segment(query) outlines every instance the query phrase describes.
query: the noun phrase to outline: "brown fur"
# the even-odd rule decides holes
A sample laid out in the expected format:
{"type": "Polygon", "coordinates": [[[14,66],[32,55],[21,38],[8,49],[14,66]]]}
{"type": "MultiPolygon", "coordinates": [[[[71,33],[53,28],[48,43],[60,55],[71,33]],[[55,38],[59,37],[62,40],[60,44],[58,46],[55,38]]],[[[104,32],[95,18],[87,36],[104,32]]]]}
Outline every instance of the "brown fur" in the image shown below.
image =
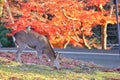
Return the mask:
{"type": "Polygon", "coordinates": [[[30,46],[28,47],[35,49],[37,52],[37,57],[40,58],[42,53],[46,53],[49,58],[50,58],[51,61],[55,66],[54,61],[55,61],[57,57],[49,42],[49,41],[44,35],[40,35],[40,34],[32,30],[28,31],[29,30],[22,30],[20,31],[15,34],[14,35],[13,37],[15,38],[15,42],[18,47],[17,56],[17,61],[21,61],[20,57],[22,52],[26,47],[26,46],[30,46]]]}

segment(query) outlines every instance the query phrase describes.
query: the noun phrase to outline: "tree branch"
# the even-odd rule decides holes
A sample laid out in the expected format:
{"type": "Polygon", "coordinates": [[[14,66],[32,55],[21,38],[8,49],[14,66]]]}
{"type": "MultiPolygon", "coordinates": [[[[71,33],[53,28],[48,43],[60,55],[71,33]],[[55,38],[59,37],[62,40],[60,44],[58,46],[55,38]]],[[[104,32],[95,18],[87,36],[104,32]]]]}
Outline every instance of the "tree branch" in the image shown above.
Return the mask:
{"type": "MultiPolygon", "coordinates": [[[[8,13],[10,17],[11,23],[14,24],[14,21],[10,8],[7,0],[4,0],[5,3],[7,8],[8,13]]],[[[16,30],[17,28],[17,26],[14,26],[12,29],[16,30]]]]}
{"type": "Polygon", "coordinates": [[[78,20],[80,19],[70,17],[66,15],[68,14],[65,13],[65,9],[63,7],[62,9],[63,13],[65,17],[71,20],[78,20]]]}
{"type": "Polygon", "coordinates": [[[91,47],[87,44],[84,34],[82,36],[85,46],[89,49],[91,49],[91,47]]]}

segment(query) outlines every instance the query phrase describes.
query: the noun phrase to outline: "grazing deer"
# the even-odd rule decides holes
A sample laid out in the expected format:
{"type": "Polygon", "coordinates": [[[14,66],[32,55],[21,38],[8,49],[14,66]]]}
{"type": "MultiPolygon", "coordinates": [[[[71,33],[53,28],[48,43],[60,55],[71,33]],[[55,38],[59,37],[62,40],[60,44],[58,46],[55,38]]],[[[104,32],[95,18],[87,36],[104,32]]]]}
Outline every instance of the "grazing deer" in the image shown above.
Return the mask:
{"type": "Polygon", "coordinates": [[[21,63],[21,54],[22,52],[26,47],[27,46],[31,48],[36,50],[37,52],[37,57],[40,58],[42,53],[46,53],[50,60],[52,65],[58,69],[59,67],[60,69],[59,57],[58,53],[57,56],[50,44],[49,40],[45,36],[38,33],[32,30],[22,30],[14,34],[13,38],[16,45],[17,45],[18,49],[16,53],[17,56],[16,57],[17,61],[20,61],[21,63]]]}

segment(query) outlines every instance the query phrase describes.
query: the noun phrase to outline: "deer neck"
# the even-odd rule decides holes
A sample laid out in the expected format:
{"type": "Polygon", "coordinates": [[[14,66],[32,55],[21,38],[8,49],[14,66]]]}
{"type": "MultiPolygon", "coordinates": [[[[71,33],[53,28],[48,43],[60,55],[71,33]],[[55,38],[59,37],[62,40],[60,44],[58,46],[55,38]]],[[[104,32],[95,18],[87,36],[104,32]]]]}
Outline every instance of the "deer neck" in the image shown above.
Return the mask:
{"type": "Polygon", "coordinates": [[[52,48],[50,43],[48,39],[47,41],[46,45],[47,43],[47,48],[49,56],[52,62],[53,61],[57,58],[56,57],[55,53],[53,49],[54,48],[52,48]]]}

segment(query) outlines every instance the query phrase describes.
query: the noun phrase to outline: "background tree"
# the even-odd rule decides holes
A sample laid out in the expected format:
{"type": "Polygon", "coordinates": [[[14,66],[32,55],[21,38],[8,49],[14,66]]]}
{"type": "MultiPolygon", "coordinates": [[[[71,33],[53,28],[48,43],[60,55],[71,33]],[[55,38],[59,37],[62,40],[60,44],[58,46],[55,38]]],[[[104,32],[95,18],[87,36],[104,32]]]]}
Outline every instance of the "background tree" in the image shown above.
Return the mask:
{"type": "Polygon", "coordinates": [[[0,0],[0,18],[2,15],[2,13],[4,2],[3,0],[0,0]]]}
{"type": "Polygon", "coordinates": [[[6,36],[6,33],[8,33],[12,30],[8,29],[7,29],[3,26],[0,26],[0,43],[1,43],[3,47],[9,47],[14,46],[14,44],[12,40],[12,37],[10,37],[6,36]]]}
{"type": "Polygon", "coordinates": [[[26,26],[31,26],[32,28],[32,29],[41,34],[47,35],[51,43],[54,47],[65,48],[68,44],[72,44],[73,46],[86,47],[90,49],[93,47],[97,48],[97,46],[94,38],[91,39],[92,34],[92,29],[98,25],[102,25],[100,26],[105,29],[107,24],[114,24],[116,21],[115,16],[112,16],[111,18],[110,13],[111,7],[110,7],[107,9],[104,8],[105,5],[108,5],[109,1],[110,0],[48,0],[50,1],[44,0],[8,0],[9,5],[10,7],[10,11],[8,11],[7,7],[9,6],[5,5],[4,8],[4,14],[2,19],[4,19],[1,21],[7,22],[6,28],[9,28],[13,30],[11,34],[8,35],[12,35],[17,32],[26,28],[26,26]],[[12,13],[12,16],[7,14],[9,14],[12,13]],[[8,18],[10,17],[11,19],[8,18]],[[13,20],[12,18],[13,16],[13,20]]]}

